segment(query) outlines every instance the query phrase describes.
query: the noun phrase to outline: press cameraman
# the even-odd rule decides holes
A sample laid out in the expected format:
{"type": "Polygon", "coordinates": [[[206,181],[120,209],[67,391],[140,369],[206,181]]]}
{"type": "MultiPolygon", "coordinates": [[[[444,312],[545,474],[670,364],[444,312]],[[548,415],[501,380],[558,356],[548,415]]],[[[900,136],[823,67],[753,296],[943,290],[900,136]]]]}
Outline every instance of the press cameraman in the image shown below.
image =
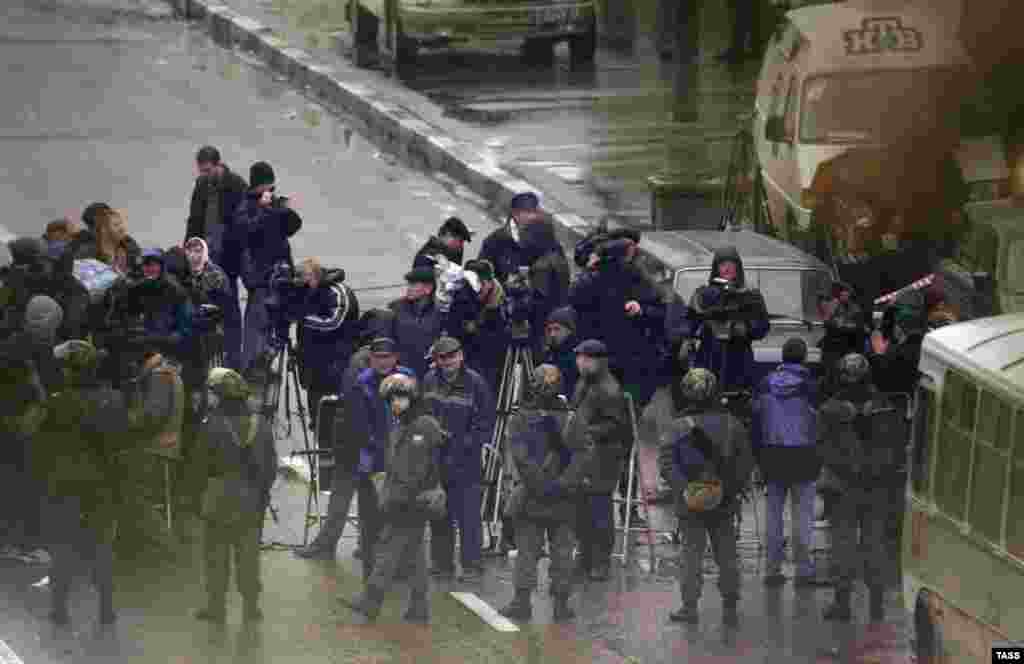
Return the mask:
{"type": "Polygon", "coordinates": [[[522,264],[528,268],[527,274],[533,297],[533,304],[529,319],[530,325],[530,348],[539,355],[543,350],[544,327],[550,313],[556,309],[567,304],[570,282],[570,267],[564,251],[556,238],[553,222],[547,220],[539,220],[522,228],[520,241],[522,264]]]}
{"type": "Polygon", "coordinates": [[[504,361],[508,338],[504,307],[505,291],[495,278],[493,267],[487,260],[470,260],[465,266],[466,275],[459,288],[455,290],[444,323],[444,329],[461,343],[465,353],[467,365],[479,372],[494,392],[500,388],[497,384],[504,361]]]}
{"type": "Polygon", "coordinates": [[[764,298],[759,290],[746,287],[742,261],[735,247],[723,247],[715,252],[708,284],[699,288],[691,298],[690,309],[691,324],[688,336],[700,344],[692,360],[692,366],[709,369],[717,375],[722,392],[752,391],[754,360],[752,342],[764,338],[770,329],[770,323],[764,298]]]}
{"type": "Polygon", "coordinates": [[[521,233],[524,228],[545,218],[539,206],[539,197],[530,191],[514,195],[509,204],[509,213],[505,225],[484,238],[478,258],[489,261],[494,268],[495,278],[504,285],[512,275],[516,274],[521,266],[524,265],[521,244],[521,233]]]}
{"type": "Polygon", "coordinates": [[[306,258],[298,264],[297,273],[304,286],[302,293],[302,316],[299,320],[299,346],[308,396],[311,427],[315,428],[319,401],[325,395],[335,392],[358,344],[360,312],[356,295],[344,282],[346,273],[342,269],[324,269],[316,258],[306,258]]]}
{"type": "Polygon", "coordinates": [[[267,162],[257,162],[250,168],[250,188],[235,217],[235,223],[245,237],[245,267],[243,278],[248,294],[244,318],[244,335],[242,355],[242,368],[247,371],[257,358],[263,356],[267,348],[267,338],[270,322],[266,306],[271,273],[283,263],[290,267],[294,266],[289,238],[301,229],[302,219],[292,208],[290,198],[276,195],[275,175],[272,168],[267,162]]]}
{"type": "Polygon", "coordinates": [[[864,310],[855,300],[852,286],[837,280],[832,286],[830,297],[823,299],[820,306],[824,318],[825,334],[820,343],[822,354],[822,363],[825,368],[827,384],[830,392],[836,385],[836,374],[838,361],[847,354],[863,352],[867,339],[868,323],[864,310]]]}

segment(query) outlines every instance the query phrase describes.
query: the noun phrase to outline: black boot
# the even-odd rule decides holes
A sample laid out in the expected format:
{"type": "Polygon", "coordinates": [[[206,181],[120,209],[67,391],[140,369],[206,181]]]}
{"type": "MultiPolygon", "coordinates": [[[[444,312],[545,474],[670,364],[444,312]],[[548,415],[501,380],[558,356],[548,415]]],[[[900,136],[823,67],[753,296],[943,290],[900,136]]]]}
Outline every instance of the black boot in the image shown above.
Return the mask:
{"type": "Polygon", "coordinates": [[[575,613],[568,603],[569,595],[565,593],[560,593],[554,596],[553,622],[565,622],[572,621],[575,617],[575,613]]]}
{"type": "Polygon", "coordinates": [[[363,616],[370,621],[375,621],[379,615],[383,601],[383,593],[372,587],[368,587],[362,595],[355,599],[339,598],[339,602],[353,611],[363,616]]]}
{"type": "Polygon", "coordinates": [[[105,595],[101,595],[99,606],[99,620],[102,625],[111,625],[115,623],[117,619],[117,615],[113,608],[112,596],[104,594],[105,595]]]}
{"type": "Polygon", "coordinates": [[[692,624],[697,624],[699,620],[698,606],[697,602],[685,602],[681,608],[671,613],[669,617],[670,621],[692,624]]]}
{"type": "Polygon", "coordinates": [[[852,619],[851,600],[851,592],[848,590],[835,590],[835,598],[832,604],[828,607],[824,613],[825,620],[831,620],[847,622],[852,619]]]}
{"type": "Polygon", "coordinates": [[[883,587],[870,588],[870,598],[869,602],[870,608],[870,621],[876,623],[885,621],[885,596],[883,587]]]}
{"type": "Polygon", "coordinates": [[[413,594],[410,599],[410,603],[408,608],[403,617],[406,622],[422,624],[428,624],[430,620],[429,607],[428,599],[426,595],[413,594]]]}
{"type": "Polygon", "coordinates": [[[500,611],[500,614],[512,620],[523,621],[529,621],[532,617],[532,604],[531,599],[532,591],[525,589],[516,589],[514,600],[500,611]]]}
{"type": "Polygon", "coordinates": [[[737,600],[731,598],[723,600],[723,625],[730,627],[737,627],[739,623],[738,604],[737,600]]]}

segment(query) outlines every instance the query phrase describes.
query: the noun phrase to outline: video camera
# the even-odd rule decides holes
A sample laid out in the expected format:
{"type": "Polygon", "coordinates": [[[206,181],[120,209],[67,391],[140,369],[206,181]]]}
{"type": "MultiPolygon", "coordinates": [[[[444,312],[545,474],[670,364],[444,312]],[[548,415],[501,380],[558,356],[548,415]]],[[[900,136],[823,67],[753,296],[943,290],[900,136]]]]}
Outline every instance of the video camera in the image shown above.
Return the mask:
{"type": "Polygon", "coordinates": [[[716,277],[710,282],[721,290],[718,302],[706,307],[699,301],[695,313],[710,324],[714,336],[719,340],[727,341],[732,339],[731,324],[735,322],[751,322],[767,317],[763,296],[756,290],[737,287],[734,282],[716,277]]]}
{"type": "Polygon", "coordinates": [[[535,313],[535,305],[532,285],[529,280],[529,268],[524,266],[519,268],[519,272],[509,275],[505,288],[505,294],[504,311],[508,326],[508,331],[513,341],[523,342],[530,338],[531,330],[531,322],[535,313]]]}

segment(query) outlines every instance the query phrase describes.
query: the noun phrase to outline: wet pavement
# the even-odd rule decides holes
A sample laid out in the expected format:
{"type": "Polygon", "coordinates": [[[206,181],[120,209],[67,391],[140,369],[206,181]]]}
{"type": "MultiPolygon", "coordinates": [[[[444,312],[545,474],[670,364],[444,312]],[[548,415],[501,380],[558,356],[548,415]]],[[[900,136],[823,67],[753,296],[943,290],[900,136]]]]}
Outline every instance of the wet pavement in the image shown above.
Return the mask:
{"type": "MultiPolygon", "coordinates": [[[[3,187],[6,233],[39,233],[46,221],[99,199],[125,209],[130,231],[143,245],[167,245],[181,240],[196,147],[207,142],[219,145],[228,163],[241,171],[258,158],[274,163],[280,189],[293,196],[306,222],[294,243],[296,256],[316,255],[349,271],[349,282],[360,291],[368,305],[385,301],[416,249],[444,216],[455,212],[480,231],[494,223],[453,183],[424,176],[379,153],[346,118],[335,118],[234,53],[225,52],[182,23],[149,20],[144,13],[123,11],[123,4],[90,0],[89,11],[55,12],[53,2],[26,2],[6,11],[0,49],[8,71],[7,94],[0,98],[0,135],[5,151],[3,187]]],[[[497,608],[512,598],[512,559],[490,559],[485,579],[478,586],[436,585],[432,598],[433,625],[423,629],[401,624],[402,592],[388,602],[380,625],[364,626],[334,604],[334,596],[359,591],[360,563],[351,557],[355,539],[347,532],[335,563],[296,560],[287,549],[302,543],[308,490],[301,481],[279,481],[273,494],[277,518],[266,521],[263,563],[265,622],[252,628],[240,625],[238,597],[232,594],[227,630],[210,629],[189,617],[202,600],[194,524],[182,528],[190,535],[174,563],[119,568],[116,600],[121,618],[114,629],[98,628],[92,591],[84,586],[75,594],[72,629],[57,630],[47,622],[46,566],[0,557],[0,639],[25,662],[423,662],[663,662],[816,661],[818,652],[844,644],[839,662],[905,662],[905,617],[894,594],[888,624],[865,628],[863,598],[858,595],[858,621],[843,630],[820,620],[829,591],[765,590],[759,580],[763,565],[752,513],[744,519],[742,624],[738,631],[722,629],[713,563],[706,564],[705,618],[699,627],[687,629],[665,623],[679,596],[672,574],[675,546],[659,543],[653,570],[631,562],[606,583],[582,585],[573,601],[579,617],[572,625],[551,626],[545,562],[534,623],[515,634],[499,634],[445,593],[450,589],[470,590],[497,608]]],[[[278,452],[286,462],[305,446],[297,428],[278,442],[278,452]]],[[[659,525],[671,529],[670,515],[659,525]]]]}

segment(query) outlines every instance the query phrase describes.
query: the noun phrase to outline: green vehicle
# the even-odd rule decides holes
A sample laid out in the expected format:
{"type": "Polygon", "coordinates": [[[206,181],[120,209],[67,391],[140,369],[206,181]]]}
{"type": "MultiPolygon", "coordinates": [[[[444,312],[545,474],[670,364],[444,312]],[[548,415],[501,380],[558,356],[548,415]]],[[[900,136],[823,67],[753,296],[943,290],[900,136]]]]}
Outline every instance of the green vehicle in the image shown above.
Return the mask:
{"type": "Polygon", "coordinates": [[[973,204],[967,207],[967,213],[972,223],[968,236],[960,246],[955,259],[951,262],[952,272],[959,272],[963,275],[986,274],[991,279],[994,298],[993,314],[1024,313],[1024,206],[1009,199],[973,204]]]}
{"type": "Polygon", "coordinates": [[[919,367],[921,376],[915,401],[909,460],[908,503],[904,522],[902,550],[904,601],[914,617],[917,664],[953,664],[990,661],[992,643],[1024,638],[1024,494],[1024,314],[1016,313],[950,325],[929,333],[924,339],[919,367]]]}
{"type": "Polygon", "coordinates": [[[575,64],[593,61],[597,40],[595,2],[591,0],[349,0],[348,12],[356,66],[366,66],[379,52],[388,55],[396,67],[412,64],[421,49],[454,47],[469,49],[491,48],[511,43],[518,44],[526,52],[550,59],[556,41],[568,41],[571,58],[575,64]]]}

